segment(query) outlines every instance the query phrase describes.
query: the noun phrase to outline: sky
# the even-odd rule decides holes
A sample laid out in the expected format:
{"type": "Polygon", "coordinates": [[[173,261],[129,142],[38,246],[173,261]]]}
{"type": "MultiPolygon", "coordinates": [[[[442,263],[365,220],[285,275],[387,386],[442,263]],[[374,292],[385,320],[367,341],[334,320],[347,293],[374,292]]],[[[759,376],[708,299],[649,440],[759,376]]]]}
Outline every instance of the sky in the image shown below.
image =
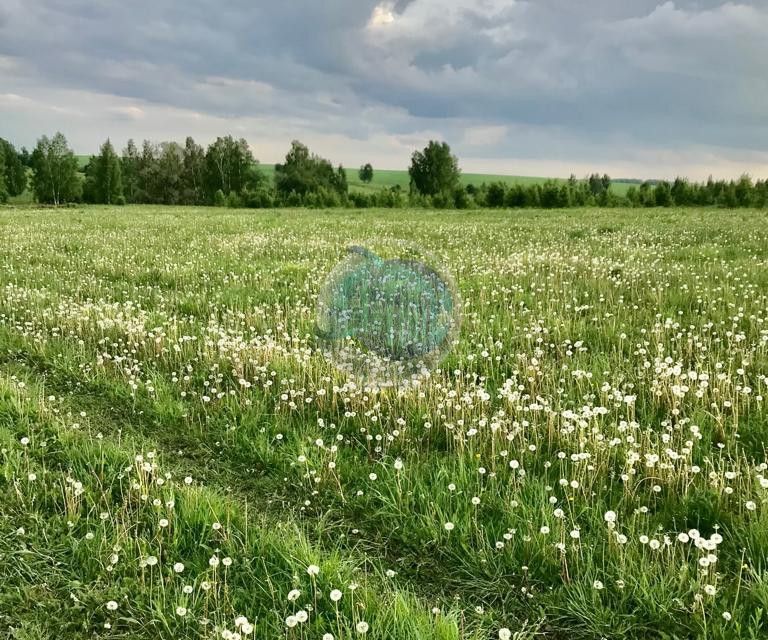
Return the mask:
{"type": "Polygon", "coordinates": [[[433,139],[446,140],[458,156],[463,171],[536,176],[581,176],[593,171],[631,178],[715,177],[768,176],[768,0],[677,0],[668,3],[655,0],[314,0],[176,0],[0,0],[0,136],[31,149],[40,135],[63,131],[77,154],[93,154],[108,135],[119,149],[128,139],[183,140],[188,134],[205,145],[220,134],[246,138],[260,162],[280,162],[295,138],[334,162],[354,167],[370,161],[375,168],[406,169],[411,153],[433,139]]]}

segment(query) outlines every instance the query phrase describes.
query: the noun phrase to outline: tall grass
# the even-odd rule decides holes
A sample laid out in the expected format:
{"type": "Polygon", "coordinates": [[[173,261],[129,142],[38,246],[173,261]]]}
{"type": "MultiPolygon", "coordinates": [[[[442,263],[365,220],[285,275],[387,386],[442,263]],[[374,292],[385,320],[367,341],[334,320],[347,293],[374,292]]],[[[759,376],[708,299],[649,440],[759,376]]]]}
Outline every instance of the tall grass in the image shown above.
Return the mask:
{"type": "Polygon", "coordinates": [[[18,637],[230,637],[247,629],[255,637],[494,638],[498,637],[605,638],[762,638],[767,631],[766,412],[768,241],[764,213],[684,210],[539,212],[335,211],[236,212],[231,210],[130,207],[56,211],[3,211],[4,251],[0,267],[0,435],[3,461],[0,550],[0,622],[18,637]],[[442,365],[418,388],[374,390],[348,380],[318,353],[313,331],[316,297],[324,278],[348,247],[395,240],[417,242],[452,272],[463,302],[461,333],[442,365]]]}

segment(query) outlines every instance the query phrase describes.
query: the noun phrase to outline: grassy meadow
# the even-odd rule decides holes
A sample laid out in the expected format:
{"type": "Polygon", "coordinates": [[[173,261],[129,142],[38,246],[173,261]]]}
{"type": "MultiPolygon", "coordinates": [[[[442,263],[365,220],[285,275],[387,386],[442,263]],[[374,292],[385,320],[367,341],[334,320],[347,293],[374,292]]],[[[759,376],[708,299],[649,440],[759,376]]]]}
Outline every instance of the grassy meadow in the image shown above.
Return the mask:
{"type": "Polygon", "coordinates": [[[0,636],[23,640],[223,638],[454,640],[764,638],[768,635],[768,377],[768,219],[764,210],[650,209],[541,211],[289,210],[95,206],[61,210],[2,207],[0,216],[0,636]],[[440,368],[419,388],[372,391],[343,378],[314,348],[315,295],[346,246],[401,239],[417,243],[451,270],[464,306],[460,336],[440,368]]]}

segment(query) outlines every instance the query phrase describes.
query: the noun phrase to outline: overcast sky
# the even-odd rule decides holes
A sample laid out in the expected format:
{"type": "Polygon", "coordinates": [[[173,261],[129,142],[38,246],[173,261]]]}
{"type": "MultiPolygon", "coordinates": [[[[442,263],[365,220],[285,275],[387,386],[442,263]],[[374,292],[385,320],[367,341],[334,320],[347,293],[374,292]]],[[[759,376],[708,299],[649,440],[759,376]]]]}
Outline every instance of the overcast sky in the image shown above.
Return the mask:
{"type": "Polygon", "coordinates": [[[0,136],[31,148],[39,135],[62,130],[77,153],[93,153],[108,135],[120,149],[128,139],[181,140],[188,134],[205,143],[227,133],[246,138],[262,163],[280,161],[294,138],[331,160],[355,167],[367,161],[380,168],[406,168],[411,152],[433,138],[449,141],[465,171],[562,176],[605,170],[614,177],[737,176],[743,172],[768,178],[768,0],[725,2],[714,0],[528,0],[286,0],[282,2],[255,0],[127,0],[0,0],[0,136]]]}

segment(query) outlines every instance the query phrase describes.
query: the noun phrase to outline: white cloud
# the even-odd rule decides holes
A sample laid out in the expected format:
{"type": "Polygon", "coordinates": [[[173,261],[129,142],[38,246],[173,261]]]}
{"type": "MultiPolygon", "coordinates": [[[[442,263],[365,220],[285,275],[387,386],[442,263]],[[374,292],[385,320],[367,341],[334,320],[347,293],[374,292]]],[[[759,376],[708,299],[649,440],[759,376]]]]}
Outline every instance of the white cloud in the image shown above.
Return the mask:
{"type": "Polygon", "coordinates": [[[508,127],[504,125],[492,125],[488,126],[477,126],[469,127],[464,130],[463,140],[463,144],[470,146],[476,146],[483,147],[496,145],[505,139],[508,131],[508,127]]]}
{"type": "Polygon", "coordinates": [[[19,106],[32,104],[31,100],[15,93],[4,93],[0,95],[0,107],[18,108],[19,106]]]}
{"type": "Polygon", "coordinates": [[[0,71],[8,73],[12,71],[16,71],[18,67],[18,62],[14,57],[0,55],[0,71]]]}
{"type": "Polygon", "coordinates": [[[130,120],[141,120],[145,115],[145,111],[137,106],[119,106],[115,107],[109,107],[107,111],[130,120]]]}
{"type": "Polygon", "coordinates": [[[352,167],[369,160],[377,167],[404,168],[412,151],[432,139],[447,139],[467,170],[562,175],[596,170],[638,177],[766,172],[766,161],[760,150],[768,148],[768,91],[763,60],[768,58],[768,6],[763,2],[704,0],[584,0],[580,2],[488,0],[298,0],[290,3],[257,3],[235,0],[213,13],[207,0],[188,0],[183,4],[138,0],[130,4],[7,0],[0,9],[0,116],[4,136],[29,146],[41,134],[61,129],[80,153],[94,152],[106,136],[182,140],[188,133],[202,142],[227,133],[246,137],[262,161],[280,160],[293,137],[304,140],[317,152],[352,167]]]}
{"type": "Polygon", "coordinates": [[[378,28],[392,23],[395,19],[393,11],[394,4],[390,2],[385,2],[375,7],[367,26],[372,29],[378,28]]]}

